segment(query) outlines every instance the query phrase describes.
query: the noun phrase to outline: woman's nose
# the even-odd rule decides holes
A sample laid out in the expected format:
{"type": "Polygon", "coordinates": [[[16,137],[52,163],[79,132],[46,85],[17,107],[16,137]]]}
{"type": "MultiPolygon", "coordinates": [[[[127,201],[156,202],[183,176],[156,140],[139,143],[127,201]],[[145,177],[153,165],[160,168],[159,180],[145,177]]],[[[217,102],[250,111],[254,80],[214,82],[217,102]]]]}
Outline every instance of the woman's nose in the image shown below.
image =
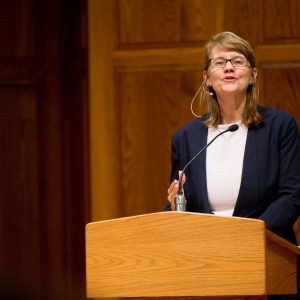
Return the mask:
{"type": "Polygon", "coordinates": [[[231,60],[227,60],[225,64],[224,69],[234,69],[234,65],[233,67],[231,60]]]}

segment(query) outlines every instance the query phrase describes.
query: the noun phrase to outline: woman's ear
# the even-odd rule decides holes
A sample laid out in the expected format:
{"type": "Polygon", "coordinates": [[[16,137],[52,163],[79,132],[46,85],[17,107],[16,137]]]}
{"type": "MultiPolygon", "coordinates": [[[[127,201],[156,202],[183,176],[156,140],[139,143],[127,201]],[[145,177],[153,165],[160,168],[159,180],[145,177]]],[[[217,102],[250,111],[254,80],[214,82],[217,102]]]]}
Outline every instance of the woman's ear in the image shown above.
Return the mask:
{"type": "Polygon", "coordinates": [[[253,84],[255,84],[257,76],[257,70],[258,69],[254,68],[252,70],[251,82],[252,80],[253,84]]]}
{"type": "Polygon", "coordinates": [[[204,84],[208,86],[210,85],[209,75],[207,70],[204,70],[203,72],[204,84]]]}

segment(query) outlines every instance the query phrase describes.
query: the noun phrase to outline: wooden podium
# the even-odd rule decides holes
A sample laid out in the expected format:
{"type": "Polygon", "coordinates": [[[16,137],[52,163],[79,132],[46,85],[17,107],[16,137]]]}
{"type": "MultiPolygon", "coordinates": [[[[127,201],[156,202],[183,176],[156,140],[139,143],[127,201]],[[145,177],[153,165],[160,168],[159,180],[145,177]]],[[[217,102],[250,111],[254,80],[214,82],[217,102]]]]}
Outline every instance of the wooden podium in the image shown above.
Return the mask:
{"type": "Polygon", "coordinates": [[[299,248],[265,229],[264,221],[233,217],[220,217],[211,215],[185,212],[163,212],[91,223],[86,226],[86,253],[87,297],[167,297],[230,298],[258,297],[263,299],[266,295],[279,294],[296,294],[296,260],[299,248]]]}

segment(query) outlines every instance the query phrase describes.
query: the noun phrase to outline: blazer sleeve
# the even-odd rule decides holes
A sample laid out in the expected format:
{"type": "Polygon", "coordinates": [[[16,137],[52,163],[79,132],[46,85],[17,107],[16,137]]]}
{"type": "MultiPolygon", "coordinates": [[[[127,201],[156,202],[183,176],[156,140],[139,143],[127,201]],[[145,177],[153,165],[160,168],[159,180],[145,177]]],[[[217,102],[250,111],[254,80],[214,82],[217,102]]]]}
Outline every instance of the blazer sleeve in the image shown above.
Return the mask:
{"type": "Polygon", "coordinates": [[[299,215],[300,211],[300,138],[298,129],[294,119],[291,117],[285,125],[280,136],[279,153],[279,171],[277,199],[272,200],[272,201],[268,207],[260,217],[260,219],[264,220],[267,228],[280,235],[282,235],[286,228],[293,226],[299,215]]]}
{"type": "MultiPolygon", "coordinates": [[[[174,135],[172,136],[171,151],[171,168],[170,183],[171,183],[176,179],[178,179],[178,173],[180,169],[180,165],[179,152],[178,142],[176,142],[176,136],[174,135]]],[[[171,210],[171,206],[170,203],[167,203],[165,207],[165,210],[169,211],[171,210]]]]}

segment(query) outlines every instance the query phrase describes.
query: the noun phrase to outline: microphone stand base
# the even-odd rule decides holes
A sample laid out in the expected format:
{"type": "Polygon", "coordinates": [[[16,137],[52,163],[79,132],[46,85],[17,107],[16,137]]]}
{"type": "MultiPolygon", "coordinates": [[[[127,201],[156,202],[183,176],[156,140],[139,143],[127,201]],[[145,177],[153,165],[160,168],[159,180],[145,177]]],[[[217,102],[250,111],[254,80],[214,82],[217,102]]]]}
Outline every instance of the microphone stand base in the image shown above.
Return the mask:
{"type": "Polygon", "coordinates": [[[175,211],[186,211],[186,199],[184,195],[182,194],[177,194],[177,196],[175,198],[175,211]]]}

